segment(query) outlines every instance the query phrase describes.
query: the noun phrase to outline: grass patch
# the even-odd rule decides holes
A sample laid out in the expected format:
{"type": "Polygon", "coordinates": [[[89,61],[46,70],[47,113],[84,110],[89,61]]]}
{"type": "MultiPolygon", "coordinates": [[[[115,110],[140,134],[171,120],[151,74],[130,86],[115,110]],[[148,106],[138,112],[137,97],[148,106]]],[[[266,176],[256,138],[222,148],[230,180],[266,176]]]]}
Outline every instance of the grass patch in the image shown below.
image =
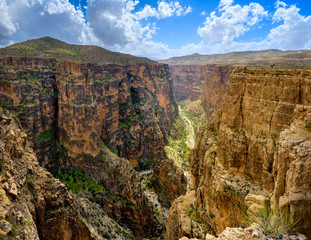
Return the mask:
{"type": "Polygon", "coordinates": [[[256,212],[251,214],[248,218],[248,223],[254,223],[257,230],[261,232],[267,237],[272,237],[277,239],[281,239],[283,235],[287,233],[291,230],[294,230],[294,228],[301,219],[294,219],[292,214],[289,209],[285,208],[281,210],[274,210],[269,207],[271,206],[265,206],[265,208],[261,209],[256,212]]]}

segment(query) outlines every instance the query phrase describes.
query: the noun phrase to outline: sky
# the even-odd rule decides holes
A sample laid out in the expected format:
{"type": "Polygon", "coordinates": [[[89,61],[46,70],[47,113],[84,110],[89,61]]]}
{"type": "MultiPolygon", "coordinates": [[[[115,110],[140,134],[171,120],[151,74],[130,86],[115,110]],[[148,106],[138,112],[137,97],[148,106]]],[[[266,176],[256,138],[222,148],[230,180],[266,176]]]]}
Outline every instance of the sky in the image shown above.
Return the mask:
{"type": "Polygon", "coordinates": [[[204,54],[211,54],[238,51],[272,49],[288,50],[311,49],[311,0],[256,0],[252,1],[244,0],[160,0],[156,1],[148,0],[0,0],[0,47],[40,37],[49,36],[72,44],[95,45],[114,51],[156,59],[165,59],[175,56],[181,56],[195,53],[204,54]]]}

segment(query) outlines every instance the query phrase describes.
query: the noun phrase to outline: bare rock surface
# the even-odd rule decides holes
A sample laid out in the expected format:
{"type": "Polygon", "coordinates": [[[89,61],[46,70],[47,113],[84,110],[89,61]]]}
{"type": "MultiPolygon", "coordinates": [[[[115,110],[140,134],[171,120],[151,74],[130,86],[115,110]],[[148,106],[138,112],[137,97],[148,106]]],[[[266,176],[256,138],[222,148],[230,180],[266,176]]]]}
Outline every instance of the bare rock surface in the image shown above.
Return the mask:
{"type": "Polygon", "coordinates": [[[100,239],[132,239],[134,238],[129,231],[124,229],[113,220],[109,218],[99,205],[95,204],[83,199],[79,200],[59,180],[54,178],[51,173],[40,167],[35,154],[29,146],[27,139],[27,135],[20,130],[18,125],[12,116],[0,109],[0,157],[1,161],[0,212],[1,216],[0,225],[0,235],[2,239],[27,239],[31,240],[38,239],[100,239]]]}
{"type": "MultiPolygon", "coordinates": [[[[224,97],[222,106],[215,116],[214,120],[198,132],[195,146],[189,156],[192,183],[196,193],[191,201],[195,203],[195,208],[203,223],[211,225],[210,234],[220,234],[228,227],[247,227],[245,217],[248,212],[257,211],[270,204],[276,210],[285,208],[290,209],[294,217],[299,219],[300,227],[298,231],[310,238],[311,221],[310,216],[310,161],[311,117],[310,113],[311,99],[310,91],[311,87],[311,72],[307,70],[270,70],[237,68],[230,77],[224,97]]],[[[179,219],[178,213],[171,211],[168,221],[176,222],[168,225],[168,233],[169,239],[176,239],[185,236],[191,238],[199,235],[190,234],[181,236],[183,224],[178,225],[175,219],[179,219]]],[[[175,201],[172,206],[177,209],[183,205],[175,201]]]]}

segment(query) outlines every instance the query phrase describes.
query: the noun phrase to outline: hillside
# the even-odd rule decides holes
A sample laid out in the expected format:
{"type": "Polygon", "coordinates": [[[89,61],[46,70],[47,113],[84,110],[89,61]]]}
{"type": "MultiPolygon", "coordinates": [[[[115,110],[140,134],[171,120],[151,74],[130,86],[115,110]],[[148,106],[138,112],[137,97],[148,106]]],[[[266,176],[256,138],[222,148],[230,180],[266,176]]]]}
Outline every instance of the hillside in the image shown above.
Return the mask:
{"type": "Polygon", "coordinates": [[[97,46],[77,45],[68,44],[59,40],[49,37],[45,37],[37,39],[30,40],[12,45],[5,48],[0,49],[0,56],[32,57],[49,58],[54,58],[58,59],[79,61],[91,63],[95,63],[100,65],[107,64],[118,64],[122,65],[131,64],[155,64],[155,62],[146,58],[136,57],[131,55],[114,52],[105,49],[97,46]]]}
{"type": "Polygon", "coordinates": [[[291,54],[299,54],[304,51],[284,51],[273,49],[267,49],[269,50],[257,51],[233,52],[224,54],[202,55],[196,53],[191,55],[170,58],[170,59],[158,61],[162,63],[173,65],[192,65],[217,64],[241,65],[248,65],[251,61],[253,64],[258,61],[262,62],[266,62],[273,58],[274,58],[291,54]]]}

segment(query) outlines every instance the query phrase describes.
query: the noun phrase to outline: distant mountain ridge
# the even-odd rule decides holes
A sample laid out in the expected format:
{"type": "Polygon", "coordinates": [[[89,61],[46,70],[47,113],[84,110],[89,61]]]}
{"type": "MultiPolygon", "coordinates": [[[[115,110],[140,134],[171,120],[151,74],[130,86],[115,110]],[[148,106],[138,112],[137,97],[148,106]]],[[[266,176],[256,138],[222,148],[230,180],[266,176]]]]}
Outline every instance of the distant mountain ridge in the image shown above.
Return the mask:
{"type": "Polygon", "coordinates": [[[78,45],[68,44],[59,40],[49,37],[44,37],[38,39],[30,40],[12,45],[4,48],[0,48],[0,56],[36,57],[61,59],[86,62],[98,64],[118,64],[122,65],[133,64],[143,64],[147,63],[152,64],[156,64],[158,63],[149,59],[110,51],[106,49],[96,46],[84,45],[78,45]]]}
{"type": "Polygon", "coordinates": [[[161,60],[157,62],[173,65],[190,65],[219,64],[242,65],[247,65],[259,61],[268,61],[273,58],[280,57],[292,54],[301,54],[307,50],[289,51],[283,51],[275,49],[267,49],[269,50],[256,51],[234,52],[227,53],[223,54],[201,55],[197,53],[180,57],[176,57],[170,58],[166,60],[161,60]]]}

